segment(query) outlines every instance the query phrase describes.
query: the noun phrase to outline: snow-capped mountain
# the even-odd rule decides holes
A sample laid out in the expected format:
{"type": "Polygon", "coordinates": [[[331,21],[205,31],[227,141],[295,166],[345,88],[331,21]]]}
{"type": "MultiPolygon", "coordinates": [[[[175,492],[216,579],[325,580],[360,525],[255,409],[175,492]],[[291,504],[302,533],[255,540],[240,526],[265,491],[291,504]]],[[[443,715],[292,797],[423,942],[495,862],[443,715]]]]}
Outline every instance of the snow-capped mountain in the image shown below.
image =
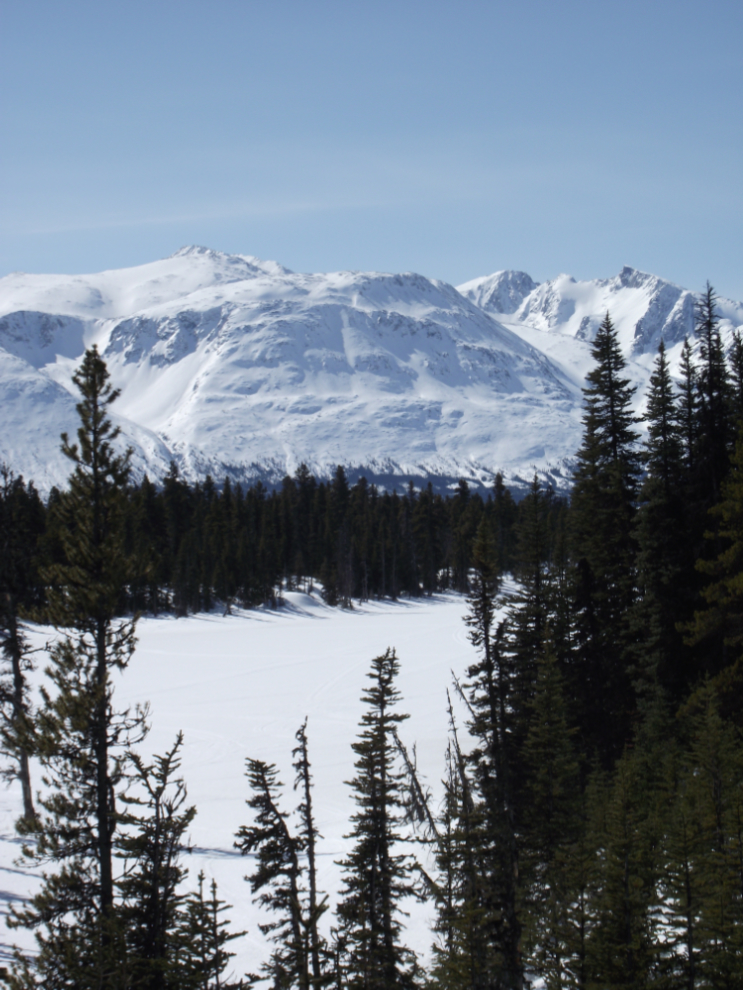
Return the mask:
{"type": "MultiPolygon", "coordinates": [[[[523,272],[503,271],[458,286],[461,293],[546,355],[577,385],[581,385],[593,364],[591,348],[598,327],[608,311],[615,326],[628,366],[628,375],[637,386],[636,409],[641,410],[649,376],[661,339],[665,342],[672,372],[677,366],[685,336],[694,344],[694,313],[699,294],[647,273],[626,266],[613,278],[579,281],[566,274],[538,285],[523,272]]],[[[743,303],[719,297],[717,307],[724,339],[729,342],[732,332],[743,325],[743,303]]]]}
{"type": "MultiPolygon", "coordinates": [[[[11,274],[0,280],[0,458],[44,489],[65,483],[70,467],[59,451],[59,432],[76,430],[74,371],[85,348],[96,342],[122,395],[114,408],[125,441],[133,447],[135,471],[159,479],[173,459],[185,476],[277,481],[304,461],[316,474],[329,475],[337,463],[387,484],[431,478],[441,486],[462,477],[487,485],[498,469],[518,487],[538,469],[559,486],[569,483],[569,462],[580,440],[581,386],[590,362],[590,340],[607,308],[613,313],[635,379],[643,385],[661,334],[671,343],[693,329],[693,294],[661,280],[626,268],[616,279],[577,283],[566,275],[538,286],[525,272],[502,272],[455,287],[417,275],[370,273],[295,274],[275,262],[186,247],[169,258],[134,268],[81,276],[11,274]]],[[[730,325],[743,323],[743,305],[723,302],[730,325]]]]}
{"type": "MultiPolygon", "coordinates": [[[[502,271],[458,286],[461,293],[497,319],[538,330],[571,336],[579,340],[592,341],[606,313],[610,313],[624,351],[628,358],[656,352],[662,338],[668,348],[694,335],[694,312],[697,294],[655,276],[625,266],[616,277],[580,282],[565,273],[548,282],[537,284],[524,272],[502,271]]],[[[717,303],[724,333],[743,323],[743,304],[720,297],[717,303]]]]}

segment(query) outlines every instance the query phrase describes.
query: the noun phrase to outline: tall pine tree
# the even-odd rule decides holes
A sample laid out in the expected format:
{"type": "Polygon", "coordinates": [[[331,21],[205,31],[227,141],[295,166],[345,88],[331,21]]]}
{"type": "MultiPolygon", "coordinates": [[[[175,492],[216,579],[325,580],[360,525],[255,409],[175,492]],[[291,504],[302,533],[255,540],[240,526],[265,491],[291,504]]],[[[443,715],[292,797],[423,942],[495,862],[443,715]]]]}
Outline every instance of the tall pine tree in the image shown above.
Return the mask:
{"type": "Polygon", "coordinates": [[[351,782],[357,806],[349,839],[354,843],[352,849],[341,862],[344,880],[337,912],[343,951],[338,977],[347,987],[368,990],[390,990],[414,985],[417,966],[414,954],[402,944],[401,901],[418,893],[412,877],[413,865],[409,857],[396,851],[401,838],[398,830],[403,817],[401,775],[395,768],[396,747],[393,730],[408,717],[395,711],[399,695],[394,683],[400,665],[393,649],[373,659],[368,677],[372,684],[361,695],[368,709],[362,715],[360,736],[354,744],[356,774],[351,782]]]}
{"type": "Polygon", "coordinates": [[[123,761],[129,744],[146,732],[144,711],[117,711],[114,705],[112,672],[125,670],[134,648],[134,621],[115,618],[131,568],[123,550],[124,491],[129,475],[129,453],[116,453],[114,447],[119,431],[112,426],[107,411],[119,394],[110,386],[107,368],[95,348],[89,349],[73,379],[80,392],[78,442],[74,444],[63,434],[62,450],[74,465],[68,490],[57,502],[58,532],[64,559],[47,570],[49,618],[59,631],[48,671],[52,687],[42,690],[42,704],[35,717],[35,745],[47,789],[38,819],[21,822],[22,830],[36,841],[24,849],[30,860],[50,866],[39,891],[15,918],[15,923],[35,929],[40,951],[31,966],[39,983],[49,989],[73,985],[80,988],[114,985],[120,969],[122,933],[115,904],[114,839],[120,813],[119,798],[126,785],[123,761]]]}
{"type": "Polygon", "coordinates": [[[633,699],[625,657],[627,613],[635,597],[635,506],[639,468],[635,419],[631,406],[634,389],[624,374],[626,364],[608,312],[597,333],[592,350],[596,365],[588,375],[584,395],[585,406],[583,443],[579,449],[571,503],[574,588],[576,615],[576,643],[570,689],[578,701],[584,748],[597,753],[607,766],[619,755],[627,738],[633,699]]]}

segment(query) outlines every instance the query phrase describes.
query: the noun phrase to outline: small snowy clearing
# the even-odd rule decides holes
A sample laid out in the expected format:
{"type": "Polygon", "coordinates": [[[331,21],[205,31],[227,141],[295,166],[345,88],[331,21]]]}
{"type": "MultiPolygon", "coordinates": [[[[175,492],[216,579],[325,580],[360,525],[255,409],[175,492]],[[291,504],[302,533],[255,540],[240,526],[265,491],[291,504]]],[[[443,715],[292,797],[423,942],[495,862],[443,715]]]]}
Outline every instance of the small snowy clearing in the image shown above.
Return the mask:
{"type": "MultiPolygon", "coordinates": [[[[138,647],[115,692],[118,707],[150,702],[152,729],[141,749],[144,753],[165,753],[181,729],[185,737],[182,771],[198,813],[190,834],[193,852],[185,858],[191,888],[200,870],[217,880],[220,896],[234,907],[229,913],[233,930],[247,929],[249,934],[233,943],[235,974],[257,970],[269,951],[259,930],[260,912],[252,905],[249,887],[243,878],[251,863],[233,850],[235,831],[250,820],[244,759],[249,756],[277,764],[285,789],[285,811],[300,803],[293,789],[292,751],[295,732],[307,715],[317,824],[323,836],[319,846],[320,885],[333,902],[341,881],[336,862],[348,848],[343,838],[354,810],[351,790],[346,783],[354,775],[352,746],[364,707],[360,699],[372,658],[394,646],[401,664],[397,687],[403,696],[398,711],[411,714],[399,733],[410,750],[417,743],[418,767],[438,802],[447,736],[446,690],[452,683],[451,671],[461,677],[475,657],[463,620],[467,607],[461,595],[439,595],[431,599],[370,602],[347,611],[326,607],[318,596],[295,592],[286,594],[283,608],[240,611],[233,615],[205,614],[184,618],[143,618],[138,625],[138,647]]],[[[20,809],[20,789],[14,785],[0,793],[0,901],[5,903],[34,889],[34,879],[14,863],[20,850],[12,825],[20,809]]],[[[419,953],[429,955],[431,906],[412,904],[406,941],[419,953]]],[[[24,945],[32,944],[28,932],[7,932],[0,941],[0,963],[13,939],[24,945]]],[[[37,626],[31,631],[34,645],[43,646],[51,631],[37,626]]]]}

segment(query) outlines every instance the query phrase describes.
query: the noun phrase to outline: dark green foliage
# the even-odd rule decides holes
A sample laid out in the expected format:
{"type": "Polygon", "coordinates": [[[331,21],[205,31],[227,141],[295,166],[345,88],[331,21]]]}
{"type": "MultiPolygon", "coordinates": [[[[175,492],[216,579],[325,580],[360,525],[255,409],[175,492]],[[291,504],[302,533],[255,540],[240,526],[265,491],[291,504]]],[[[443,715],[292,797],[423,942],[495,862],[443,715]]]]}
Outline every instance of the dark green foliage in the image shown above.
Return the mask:
{"type": "Polygon", "coordinates": [[[354,745],[356,774],[351,782],[357,807],[352,819],[352,849],[342,862],[344,881],[338,908],[338,942],[342,947],[338,977],[346,986],[382,990],[414,985],[417,968],[414,954],[401,944],[401,900],[418,894],[412,877],[413,865],[409,857],[394,850],[401,840],[398,830],[404,812],[401,788],[401,775],[395,768],[395,729],[407,717],[394,711],[399,695],[394,683],[399,667],[394,651],[388,650],[374,659],[368,677],[372,685],[364,690],[362,699],[367,706],[361,721],[361,733],[354,745]]]}
{"type": "Polygon", "coordinates": [[[472,907],[476,911],[487,951],[478,964],[475,983],[520,989],[524,981],[524,963],[521,950],[522,922],[516,802],[519,753],[517,741],[520,713],[516,706],[518,673],[505,648],[503,623],[495,623],[496,596],[498,584],[493,541],[486,524],[482,522],[473,550],[473,572],[472,591],[467,600],[470,610],[465,619],[471,641],[479,655],[479,660],[468,669],[468,684],[462,692],[470,712],[469,730],[476,746],[469,756],[474,816],[473,820],[472,853],[478,878],[477,900],[472,907]]]}
{"type": "Polygon", "coordinates": [[[551,492],[544,490],[535,475],[529,491],[519,507],[518,521],[515,528],[517,553],[514,577],[517,581],[516,590],[505,598],[506,614],[502,651],[513,674],[509,704],[517,716],[513,726],[515,748],[521,750],[527,729],[527,713],[535,692],[538,660],[551,616],[555,609],[557,592],[551,576],[552,540],[551,530],[553,501],[551,492]]]}
{"type": "Polygon", "coordinates": [[[330,952],[326,941],[320,933],[319,922],[327,907],[327,897],[322,897],[317,885],[317,839],[321,837],[315,825],[312,806],[312,778],[308,752],[307,723],[306,719],[295,735],[298,744],[293,751],[295,775],[294,789],[299,791],[301,798],[297,811],[300,822],[300,832],[303,849],[307,862],[307,878],[306,905],[302,922],[305,955],[308,959],[308,984],[315,990],[329,983],[333,977],[330,968],[330,952]]]}
{"type": "Polygon", "coordinates": [[[250,975],[238,980],[225,979],[225,972],[233,955],[229,950],[229,942],[242,936],[244,932],[230,932],[228,920],[224,916],[231,906],[219,899],[216,882],[212,879],[208,896],[204,889],[206,879],[202,870],[197,878],[198,888],[185,900],[184,913],[178,934],[182,947],[177,963],[177,981],[172,985],[180,990],[245,990],[253,985],[257,977],[250,975]]]}
{"type": "MultiPolygon", "coordinates": [[[[218,605],[229,613],[234,605],[279,604],[282,588],[311,590],[317,580],[327,603],[349,608],[354,600],[429,594],[455,586],[466,591],[472,539],[483,512],[494,513],[505,555],[499,566],[510,566],[516,506],[501,482],[493,499],[485,503],[462,482],[455,497],[435,495],[430,485],[418,493],[411,482],[402,496],[397,491],[381,493],[362,476],[352,487],[340,466],[330,483],[316,481],[303,464],[294,477],[285,477],[279,490],[270,492],[258,481],[245,492],[226,478],[220,492],[210,478],[192,486],[180,479],[174,464],[159,488],[146,479],[126,491],[125,551],[138,564],[120,604],[121,609],[157,611],[168,609],[180,615],[218,605]]],[[[53,517],[45,539],[49,558],[63,559],[53,517]]]]}
{"type": "Polygon", "coordinates": [[[234,844],[244,855],[255,853],[257,866],[247,878],[253,894],[258,894],[257,903],[275,915],[275,920],[260,924],[261,932],[269,935],[277,947],[264,970],[277,986],[296,987],[305,990],[310,986],[310,956],[306,934],[307,927],[300,899],[302,838],[292,835],[287,824],[288,815],[279,809],[279,783],[275,766],[256,760],[248,759],[246,773],[251,791],[248,807],[256,813],[254,824],[240,827],[234,844]]]}
{"type": "Polygon", "coordinates": [[[152,763],[147,763],[136,753],[128,754],[134,789],[122,798],[123,810],[119,817],[116,856],[124,862],[117,883],[120,925],[125,934],[128,961],[133,977],[133,984],[146,990],[169,990],[186,986],[181,963],[189,949],[182,930],[184,896],[178,889],[187,873],[180,860],[188,828],[196,814],[195,806],[185,807],[186,788],[182,779],[174,777],[180,766],[179,754],[184,737],[179,734],[172,748],[163,756],[155,756],[152,763]]]}
{"type": "Polygon", "coordinates": [[[49,686],[42,689],[42,704],[34,719],[34,744],[47,790],[38,819],[21,821],[21,831],[32,835],[36,844],[25,847],[25,855],[36,862],[52,865],[39,892],[12,922],[35,929],[40,951],[34,965],[44,986],[97,986],[115,970],[123,939],[115,904],[114,849],[119,810],[117,803],[126,786],[124,761],[127,748],[146,731],[145,712],[116,712],[110,672],[126,668],[134,646],[134,622],[115,620],[125,583],[133,571],[124,551],[124,490],[129,474],[129,454],[116,454],[113,446],[118,435],[106,414],[117,393],[109,386],[106,367],[95,349],[88,351],[74,380],[80,391],[78,444],[71,444],[63,435],[63,450],[75,465],[68,490],[55,505],[63,560],[47,568],[49,618],[61,633],[50,651],[49,686]],[[85,953],[71,950],[78,941],[85,946],[85,953]]]}
{"type": "Polygon", "coordinates": [[[743,701],[743,564],[743,436],[739,436],[729,474],[722,485],[722,500],[711,509],[711,516],[717,521],[717,541],[722,549],[715,560],[700,560],[696,568],[710,579],[702,593],[704,604],[695,614],[693,621],[685,627],[690,643],[714,644],[707,653],[717,661],[707,665],[710,672],[723,678],[732,703],[737,709],[743,701]],[[714,645],[722,640],[721,663],[714,645]]]}
{"type": "Polygon", "coordinates": [[[436,908],[431,979],[433,986],[455,990],[486,985],[490,958],[487,929],[485,925],[485,906],[482,894],[480,830],[481,816],[476,807],[464,757],[460,748],[450,704],[451,736],[446,756],[443,805],[437,821],[436,838],[436,876],[430,885],[436,908]]]}
{"type": "Polygon", "coordinates": [[[525,944],[534,967],[550,989],[563,986],[572,963],[571,946],[574,942],[573,919],[570,909],[580,898],[580,878],[575,876],[576,866],[580,865],[581,814],[579,765],[568,720],[563,683],[551,640],[546,634],[537,654],[537,674],[523,754],[525,784],[522,805],[522,847],[520,862],[525,890],[525,944]]]}
{"type": "Polygon", "coordinates": [[[698,418],[699,396],[698,373],[692,357],[692,348],[686,337],[681,354],[680,368],[681,376],[678,409],[678,423],[685,470],[688,478],[691,478],[696,466],[699,428],[698,418]]]}
{"type": "Polygon", "coordinates": [[[689,656],[677,627],[688,614],[693,598],[693,552],[689,539],[689,513],[684,487],[685,472],[683,436],[675,402],[675,390],[670,377],[664,345],[661,343],[649,387],[646,419],[648,431],[643,453],[646,475],[641,488],[636,522],[638,599],[632,605],[629,618],[630,640],[627,648],[630,672],[643,705],[658,688],[668,692],[679,701],[689,673],[689,656]]]}
{"type": "Polygon", "coordinates": [[[579,700],[585,749],[598,754],[606,766],[612,765],[628,737],[632,700],[631,686],[624,657],[626,643],[625,618],[635,598],[635,503],[639,466],[631,402],[634,390],[623,375],[626,364],[608,313],[597,333],[592,352],[597,364],[586,378],[583,443],[577,455],[578,464],[571,501],[571,539],[575,609],[575,642],[570,690],[579,700]]]}
{"type": "Polygon", "coordinates": [[[733,333],[730,351],[731,414],[733,432],[737,433],[743,422],[743,338],[738,328],[733,333]]]}
{"type": "Polygon", "coordinates": [[[709,281],[696,309],[695,331],[699,341],[699,429],[697,438],[698,448],[696,464],[700,500],[708,507],[716,502],[719,497],[722,480],[727,472],[729,451],[733,426],[730,414],[731,390],[720,329],[720,322],[716,307],[716,295],[709,281]]]}
{"type": "Polygon", "coordinates": [[[35,818],[30,775],[29,759],[33,746],[28,675],[34,668],[20,616],[38,606],[44,598],[35,560],[35,552],[44,527],[44,509],[33,485],[27,485],[3,465],[0,469],[0,649],[3,664],[0,676],[0,750],[9,762],[0,771],[6,780],[19,779],[22,789],[24,818],[35,818]]]}
{"type": "Polygon", "coordinates": [[[289,815],[279,809],[280,787],[275,766],[256,760],[247,760],[247,774],[252,795],[246,804],[255,812],[253,824],[239,828],[235,845],[244,855],[255,855],[256,867],[246,878],[258,904],[274,915],[274,919],[259,926],[276,946],[263,970],[274,986],[307,990],[325,987],[333,978],[329,946],[319,930],[319,922],[327,906],[317,887],[316,843],[319,836],[312,813],[311,777],[305,721],[296,734],[297,745],[293,752],[296,773],[295,788],[300,791],[301,799],[295,814],[299,821],[296,833],[290,830],[289,815]]]}
{"type": "Polygon", "coordinates": [[[502,474],[497,472],[493,486],[493,500],[488,503],[487,510],[495,543],[496,565],[501,573],[512,571],[517,558],[515,547],[515,535],[514,531],[518,510],[511,494],[504,484],[502,474]]]}
{"type": "Polygon", "coordinates": [[[688,734],[677,769],[675,804],[669,823],[668,866],[664,876],[664,890],[671,913],[666,920],[670,936],[686,949],[686,958],[677,958],[677,966],[683,970],[688,986],[695,977],[699,986],[739,988],[743,985],[743,751],[739,727],[721,717],[715,691],[708,682],[700,690],[684,720],[688,734]]]}

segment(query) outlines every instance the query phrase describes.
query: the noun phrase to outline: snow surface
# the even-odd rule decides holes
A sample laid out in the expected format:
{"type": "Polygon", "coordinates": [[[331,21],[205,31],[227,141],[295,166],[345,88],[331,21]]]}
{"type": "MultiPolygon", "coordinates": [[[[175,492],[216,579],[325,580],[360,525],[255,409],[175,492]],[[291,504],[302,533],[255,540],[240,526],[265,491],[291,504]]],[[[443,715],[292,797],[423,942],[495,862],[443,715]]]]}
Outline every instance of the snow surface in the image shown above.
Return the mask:
{"type": "MultiPolygon", "coordinates": [[[[260,609],[229,615],[207,614],[185,618],[143,618],[138,625],[138,645],[131,664],[116,686],[115,701],[119,707],[150,701],[152,730],[140,749],[145,754],[166,752],[181,729],[185,736],[182,771],[198,813],[190,833],[193,852],[184,858],[193,886],[200,869],[218,881],[220,896],[234,906],[230,915],[233,930],[248,929],[248,935],[235,944],[235,972],[255,971],[268,954],[268,945],[258,929],[260,917],[243,878],[251,863],[232,849],[236,830],[250,821],[244,772],[247,756],[278,764],[285,788],[285,809],[292,809],[300,802],[291,788],[294,776],[291,766],[296,731],[306,716],[314,785],[313,802],[322,839],[319,846],[319,884],[333,899],[341,885],[337,861],[349,847],[344,839],[354,807],[350,788],[344,782],[352,778],[354,755],[351,749],[364,707],[360,699],[372,658],[394,646],[401,664],[397,685],[403,697],[398,710],[411,714],[399,732],[409,749],[416,742],[419,768],[436,796],[440,796],[447,735],[446,689],[452,685],[451,671],[462,676],[475,657],[462,619],[467,605],[460,595],[441,595],[431,599],[371,602],[347,611],[328,608],[314,595],[287,593],[287,605],[275,611],[260,609]]],[[[4,877],[0,897],[4,905],[37,887],[26,867],[15,864],[20,849],[12,825],[21,808],[20,788],[15,784],[0,792],[0,871],[4,877]]],[[[431,905],[410,905],[407,942],[421,954],[429,952],[431,905]]],[[[29,932],[6,932],[0,947],[0,963],[14,940],[28,948],[33,942],[29,932]]],[[[33,644],[43,646],[51,631],[34,626],[33,644]]],[[[34,767],[34,787],[39,785],[39,771],[34,767]]]]}
{"type": "MultiPolygon", "coordinates": [[[[359,273],[295,274],[275,262],[186,247],[169,258],[135,268],[78,276],[12,274],[0,279],[0,458],[44,490],[64,484],[70,470],[59,450],[59,432],[76,430],[74,371],[87,345],[97,344],[121,393],[113,416],[132,448],[135,474],[161,479],[173,459],[188,480],[212,476],[277,482],[304,462],[316,475],[329,477],[337,464],[387,485],[437,480],[441,488],[463,478],[487,486],[499,469],[513,486],[524,487],[536,471],[557,488],[567,488],[581,433],[582,385],[593,362],[589,350],[598,325],[609,310],[617,327],[640,409],[658,343],[664,338],[674,367],[684,335],[693,334],[694,293],[629,267],[613,278],[579,282],[565,274],[538,286],[525,272],[502,271],[455,287],[414,274],[359,273]]],[[[725,334],[743,324],[743,304],[720,299],[725,334]]]]}

